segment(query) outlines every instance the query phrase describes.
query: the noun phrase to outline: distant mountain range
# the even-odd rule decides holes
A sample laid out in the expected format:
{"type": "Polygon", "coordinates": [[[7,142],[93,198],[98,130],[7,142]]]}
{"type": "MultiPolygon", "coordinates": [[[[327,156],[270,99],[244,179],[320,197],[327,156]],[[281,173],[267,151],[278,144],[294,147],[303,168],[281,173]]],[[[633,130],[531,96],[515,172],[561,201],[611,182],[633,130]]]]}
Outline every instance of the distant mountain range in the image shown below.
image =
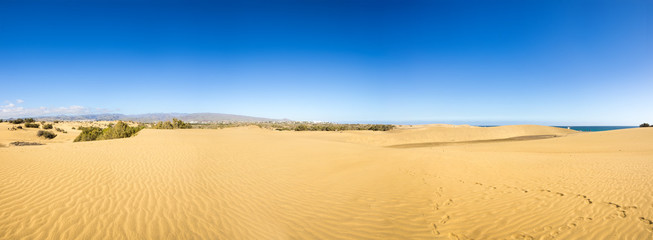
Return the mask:
{"type": "Polygon", "coordinates": [[[72,121],[82,121],[86,120],[99,121],[113,121],[117,120],[143,122],[150,123],[148,122],[167,121],[176,118],[186,122],[199,122],[197,123],[210,122],[263,122],[274,121],[278,122],[285,121],[290,121],[286,119],[274,119],[239,115],[216,113],[151,113],[149,114],[126,115],[124,114],[98,114],[76,115],[67,115],[49,116],[35,117],[33,118],[39,121],[51,121],[55,120],[72,121]]]}

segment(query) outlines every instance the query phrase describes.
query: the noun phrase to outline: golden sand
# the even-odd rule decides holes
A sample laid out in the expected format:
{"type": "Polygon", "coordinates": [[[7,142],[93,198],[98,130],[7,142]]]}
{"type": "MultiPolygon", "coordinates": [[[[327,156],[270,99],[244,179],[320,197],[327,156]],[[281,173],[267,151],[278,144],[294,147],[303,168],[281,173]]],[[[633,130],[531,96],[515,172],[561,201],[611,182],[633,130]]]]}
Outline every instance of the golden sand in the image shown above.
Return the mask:
{"type": "Polygon", "coordinates": [[[52,140],[36,139],[30,132],[7,131],[7,123],[0,125],[0,144],[27,138],[47,145],[0,147],[0,239],[652,239],[653,232],[653,129],[631,129],[594,133],[578,133],[564,129],[539,126],[511,126],[487,128],[439,125],[405,127],[388,132],[281,132],[248,127],[217,130],[143,130],[134,138],[102,141],[71,143],[77,133],[72,130],[52,140]],[[553,134],[553,138],[517,141],[477,141],[503,138],[553,134]],[[388,145],[457,141],[453,144],[422,147],[393,148],[388,145]]]}

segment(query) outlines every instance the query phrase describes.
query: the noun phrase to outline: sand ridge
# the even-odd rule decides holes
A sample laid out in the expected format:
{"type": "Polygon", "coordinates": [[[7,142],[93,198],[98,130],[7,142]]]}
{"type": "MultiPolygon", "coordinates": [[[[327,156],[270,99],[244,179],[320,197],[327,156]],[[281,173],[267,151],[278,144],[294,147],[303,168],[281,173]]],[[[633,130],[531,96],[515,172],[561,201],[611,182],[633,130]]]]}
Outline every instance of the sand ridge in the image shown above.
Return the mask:
{"type": "Polygon", "coordinates": [[[408,128],[387,132],[281,132],[248,127],[213,130],[143,130],[134,138],[80,143],[65,142],[35,146],[0,148],[0,239],[407,239],[650,239],[653,235],[653,175],[653,145],[653,129],[633,129],[596,133],[577,133],[563,129],[538,126],[510,126],[491,128],[426,126],[414,129],[408,128]],[[547,134],[561,136],[541,140],[494,142],[399,149],[385,147],[387,143],[404,143],[492,139],[547,134]]]}

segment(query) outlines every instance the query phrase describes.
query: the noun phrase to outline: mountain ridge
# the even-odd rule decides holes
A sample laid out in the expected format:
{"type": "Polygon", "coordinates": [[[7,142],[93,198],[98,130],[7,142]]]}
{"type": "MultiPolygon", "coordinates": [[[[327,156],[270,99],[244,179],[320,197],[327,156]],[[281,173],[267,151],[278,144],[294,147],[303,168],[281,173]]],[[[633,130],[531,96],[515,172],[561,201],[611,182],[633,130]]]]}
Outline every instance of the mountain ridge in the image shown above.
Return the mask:
{"type": "Polygon", "coordinates": [[[43,116],[33,117],[33,118],[39,121],[52,121],[56,120],[71,121],[114,121],[119,120],[128,121],[143,122],[147,123],[161,121],[168,121],[176,118],[188,122],[196,122],[200,123],[205,122],[267,122],[272,121],[274,122],[289,121],[288,119],[276,119],[250,116],[233,114],[217,113],[210,113],[207,112],[203,113],[157,113],[135,114],[121,114],[115,113],[93,114],[69,115],[43,116]]]}

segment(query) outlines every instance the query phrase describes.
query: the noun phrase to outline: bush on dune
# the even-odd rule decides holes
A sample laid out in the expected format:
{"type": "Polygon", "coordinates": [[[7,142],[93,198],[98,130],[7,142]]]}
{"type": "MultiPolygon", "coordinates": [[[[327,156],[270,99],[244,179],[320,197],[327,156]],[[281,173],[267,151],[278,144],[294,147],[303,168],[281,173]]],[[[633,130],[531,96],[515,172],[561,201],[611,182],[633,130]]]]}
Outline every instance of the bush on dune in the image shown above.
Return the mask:
{"type": "Polygon", "coordinates": [[[42,125],[43,129],[52,129],[53,127],[53,125],[51,124],[44,124],[42,125]]]}
{"type": "Polygon", "coordinates": [[[32,118],[28,118],[22,119],[24,118],[17,118],[19,119],[7,120],[5,121],[15,124],[29,123],[33,123],[36,121],[32,118]]]}
{"type": "Polygon", "coordinates": [[[163,122],[161,121],[154,124],[153,124],[152,128],[157,129],[189,129],[193,127],[190,123],[186,123],[181,120],[174,118],[173,118],[172,122],[168,121],[163,122]]]}
{"type": "Polygon", "coordinates": [[[28,122],[24,124],[26,128],[39,128],[40,125],[36,123],[30,123],[28,122]]]}
{"type": "Polygon", "coordinates": [[[25,122],[24,119],[18,118],[20,119],[16,119],[8,121],[9,122],[13,124],[21,124],[25,122]]]}
{"type": "Polygon", "coordinates": [[[381,131],[389,131],[395,128],[395,125],[387,124],[345,124],[322,122],[320,123],[310,122],[288,121],[282,122],[271,122],[228,122],[205,124],[195,124],[194,127],[204,129],[220,129],[224,128],[248,126],[252,125],[260,127],[260,128],[269,129],[280,131],[339,131],[358,130],[381,131]]]}
{"type": "Polygon", "coordinates": [[[134,135],[143,128],[139,127],[132,127],[128,126],[125,122],[119,121],[119,122],[111,127],[106,128],[102,130],[102,134],[98,137],[98,140],[102,140],[119,138],[123,138],[130,137],[134,135]]]}
{"type": "Polygon", "coordinates": [[[87,141],[104,140],[120,138],[125,138],[130,137],[136,135],[136,133],[144,128],[143,126],[132,127],[122,121],[118,121],[118,123],[109,127],[103,129],[98,127],[80,127],[77,128],[83,132],[75,138],[74,142],[87,141]]]}
{"type": "Polygon", "coordinates": [[[97,140],[97,139],[102,133],[102,129],[98,127],[79,127],[78,129],[82,131],[82,133],[75,138],[74,142],[85,141],[92,141],[97,140]]]}
{"type": "Polygon", "coordinates": [[[37,132],[37,136],[39,137],[43,137],[48,139],[52,139],[56,137],[57,135],[50,131],[46,131],[40,130],[37,132]]]}
{"type": "Polygon", "coordinates": [[[641,123],[639,127],[649,127],[651,126],[647,123],[643,123],[642,125],[641,123]]]}
{"type": "Polygon", "coordinates": [[[395,126],[394,125],[376,124],[346,124],[324,123],[303,123],[298,125],[286,127],[276,128],[275,129],[283,131],[283,130],[306,131],[335,131],[358,130],[384,131],[394,130],[395,126]]]}
{"type": "Polygon", "coordinates": [[[377,131],[388,131],[393,129],[394,127],[394,125],[373,125],[369,127],[368,130],[377,131]]]}

